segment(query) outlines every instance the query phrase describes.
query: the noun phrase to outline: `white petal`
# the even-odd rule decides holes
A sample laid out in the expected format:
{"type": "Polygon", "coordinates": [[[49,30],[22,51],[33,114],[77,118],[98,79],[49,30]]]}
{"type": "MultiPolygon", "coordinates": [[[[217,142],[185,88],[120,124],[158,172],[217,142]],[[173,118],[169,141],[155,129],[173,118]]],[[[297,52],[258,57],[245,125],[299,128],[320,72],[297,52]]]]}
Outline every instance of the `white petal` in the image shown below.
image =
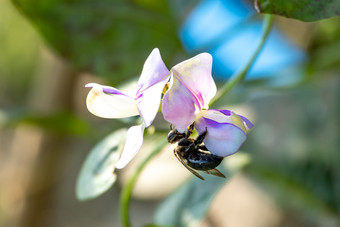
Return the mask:
{"type": "Polygon", "coordinates": [[[142,72],[138,82],[137,91],[137,97],[146,89],[152,86],[169,77],[170,73],[166,66],[165,65],[161,57],[160,52],[158,48],[155,48],[150,54],[144,64],[142,72]]]}
{"type": "Polygon", "coordinates": [[[139,113],[135,99],[131,97],[126,95],[118,90],[107,86],[103,86],[96,84],[89,84],[93,87],[89,93],[86,102],[88,110],[93,114],[100,117],[105,118],[123,118],[138,115],[139,113]],[[105,93],[106,89],[111,94],[105,93]]]}
{"type": "Polygon", "coordinates": [[[163,79],[163,80],[156,84],[143,91],[143,93],[138,97],[137,98],[138,107],[140,114],[144,121],[146,127],[150,126],[150,125],[153,121],[158,111],[160,104],[162,92],[166,83],[168,82],[168,78],[167,77],[163,79]]]}
{"type": "Polygon", "coordinates": [[[119,160],[116,164],[116,168],[119,169],[124,168],[132,159],[137,153],[141,147],[143,143],[143,136],[145,127],[144,122],[143,124],[135,126],[130,127],[128,130],[124,147],[122,154],[119,160]]]}

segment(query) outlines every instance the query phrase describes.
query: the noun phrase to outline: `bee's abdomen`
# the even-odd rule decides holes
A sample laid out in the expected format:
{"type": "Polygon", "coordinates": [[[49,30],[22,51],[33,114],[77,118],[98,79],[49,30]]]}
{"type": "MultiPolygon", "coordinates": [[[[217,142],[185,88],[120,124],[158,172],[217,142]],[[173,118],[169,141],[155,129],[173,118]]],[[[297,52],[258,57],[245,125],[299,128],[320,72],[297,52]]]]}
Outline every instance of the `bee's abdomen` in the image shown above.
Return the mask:
{"type": "Polygon", "coordinates": [[[214,169],[215,168],[220,164],[223,159],[223,157],[221,157],[214,155],[210,153],[205,153],[197,151],[189,154],[188,153],[187,159],[188,165],[194,169],[199,170],[204,170],[202,171],[214,169]]]}

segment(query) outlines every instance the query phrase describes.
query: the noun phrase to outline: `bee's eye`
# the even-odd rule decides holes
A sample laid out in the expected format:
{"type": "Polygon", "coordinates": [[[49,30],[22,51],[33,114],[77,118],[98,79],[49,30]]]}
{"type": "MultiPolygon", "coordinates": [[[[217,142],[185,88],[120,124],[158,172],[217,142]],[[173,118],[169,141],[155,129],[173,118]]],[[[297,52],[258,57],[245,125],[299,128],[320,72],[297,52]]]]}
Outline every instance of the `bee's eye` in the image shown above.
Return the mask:
{"type": "Polygon", "coordinates": [[[176,133],[177,132],[171,131],[168,135],[168,141],[169,143],[173,143],[177,141],[179,139],[176,133]]]}

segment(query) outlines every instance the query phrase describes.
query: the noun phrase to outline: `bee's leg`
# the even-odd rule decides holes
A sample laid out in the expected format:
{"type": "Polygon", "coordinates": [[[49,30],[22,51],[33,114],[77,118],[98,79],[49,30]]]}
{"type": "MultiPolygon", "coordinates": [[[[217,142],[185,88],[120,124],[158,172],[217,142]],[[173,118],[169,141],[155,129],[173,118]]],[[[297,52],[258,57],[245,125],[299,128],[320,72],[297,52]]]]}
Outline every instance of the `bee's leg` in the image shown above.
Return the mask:
{"type": "Polygon", "coordinates": [[[218,170],[215,168],[215,169],[204,171],[205,173],[217,176],[219,177],[226,178],[224,174],[223,174],[218,170]]]}
{"type": "Polygon", "coordinates": [[[179,140],[178,143],[179,146],[190,146],[190,145],[195,143],[193,143],[193,139],[189,138],[183,138],[179,140]]]}
{"type": "Polygon", "coordinates": [[[198,145],[202,143],[203,143],[203,141],[207,133],[207,129],[197,137],[195,141],[195,144],[198,145]]]}
{"type": "Polygon", "coordinates": [[[198,148],[204,151],[209,151],[206,147],[205,145],[199,145],[198,148]]]}
{"type": "Polygon", "coordinates": [[[194,123],[190,125],[186,133],[186,137],[189,138],[190,134],[191,135],[194,128],[194,123]]]}

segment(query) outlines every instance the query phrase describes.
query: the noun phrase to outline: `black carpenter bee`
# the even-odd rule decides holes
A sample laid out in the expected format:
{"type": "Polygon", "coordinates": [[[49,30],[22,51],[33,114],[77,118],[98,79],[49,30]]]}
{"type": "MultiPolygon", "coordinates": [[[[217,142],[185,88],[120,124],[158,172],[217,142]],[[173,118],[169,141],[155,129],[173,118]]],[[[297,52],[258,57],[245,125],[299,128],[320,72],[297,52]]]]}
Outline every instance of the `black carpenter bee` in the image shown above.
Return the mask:
{"type": "Polygon", "coordinates": [[[181,133],[171,126],[170,127],[171,130],[168,135],[168,142],[173,144],[177,142],[177,146],[174,150],[174,154],[179,161],[192,173],[199,178],[203,180],[205,179],[195,170],[203,171],[209,174],[225,178],[225,176],[215,168],[222,162],[223,158],[210,153],[208,149],[204,145],[203,141],[207,133],[207,130],[201,134],[195,139],[189,138],[192,133],[195,124],[191,124],[186,133],[181,133]]]}

